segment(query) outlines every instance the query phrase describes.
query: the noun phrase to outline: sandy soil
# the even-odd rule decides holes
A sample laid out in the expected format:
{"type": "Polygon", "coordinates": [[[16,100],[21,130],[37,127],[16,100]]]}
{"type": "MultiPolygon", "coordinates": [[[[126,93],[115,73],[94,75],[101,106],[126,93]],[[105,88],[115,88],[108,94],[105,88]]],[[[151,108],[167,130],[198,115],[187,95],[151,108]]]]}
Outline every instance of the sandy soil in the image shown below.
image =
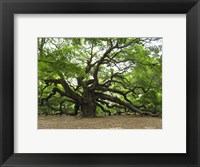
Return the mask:
{"type": "Polygon", "coordinates": [[[110,116],[91,118],[85,118],[70,116],[63,115],[61,116],[39,116],[38,119],[38,129],[162,129],[162,118],[158,117],[149,117],[145,116],[141,117],[142,116],[126,115],[114,116],[110,116]]]}

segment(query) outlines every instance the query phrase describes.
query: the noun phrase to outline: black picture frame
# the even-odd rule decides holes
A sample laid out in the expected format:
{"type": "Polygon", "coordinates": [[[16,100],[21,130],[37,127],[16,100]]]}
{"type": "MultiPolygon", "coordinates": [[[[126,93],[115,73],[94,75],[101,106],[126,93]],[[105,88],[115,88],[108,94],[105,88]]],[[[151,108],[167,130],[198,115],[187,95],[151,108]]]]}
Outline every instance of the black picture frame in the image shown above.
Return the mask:
{"type": "Polygon", "coordinates": [[[200,103],[199,99],[200,91],[199,82],[200,84],[200,29],[200,4],[199,0],[0,0],[0,165],[8,167],[9,166],[15,167],[26,166],[49,166],[53,167],[66,166],[71,166],[75,167],[82,166],[102,166],[106,167],[109,166],[154,167],[152,166],[167,167],[175,166],[178,167],[200,167],[200,115],[199,111],[200,103]],[[52,14],[77,13],[81,14],[86,13],[95,13],[102,14],[106,13],[119,14],[131,13],[160,14],[186,14],[187,28],[186,26],[187,32],[186,36],[187,40],[187,73],[186,71],[187,78],[186,89],[187,97],[187,154],[146,154],[75,154],[34,154],[14,153],[14,14],[52,14]]]}

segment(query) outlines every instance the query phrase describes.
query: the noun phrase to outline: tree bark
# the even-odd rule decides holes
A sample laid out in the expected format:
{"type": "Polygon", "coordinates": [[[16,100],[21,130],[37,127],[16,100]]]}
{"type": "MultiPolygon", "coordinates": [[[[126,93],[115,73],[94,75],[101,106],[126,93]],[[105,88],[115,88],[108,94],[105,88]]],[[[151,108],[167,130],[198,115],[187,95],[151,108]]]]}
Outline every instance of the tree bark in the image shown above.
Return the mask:
{"type": "Polygon", "coordinates": [[[82,117],[95,117],[96,115],[96,107],[95,98],[92,92],[87,89],[83,94],[83,101],[81,105],[81,111],[82,117]]]}
{"type": "Polygon", "coordinates": [[[94,103],[82,103],[81,105],[81,109],[82,117],[95,117],[96,115],[96,104],[94,103]]]}

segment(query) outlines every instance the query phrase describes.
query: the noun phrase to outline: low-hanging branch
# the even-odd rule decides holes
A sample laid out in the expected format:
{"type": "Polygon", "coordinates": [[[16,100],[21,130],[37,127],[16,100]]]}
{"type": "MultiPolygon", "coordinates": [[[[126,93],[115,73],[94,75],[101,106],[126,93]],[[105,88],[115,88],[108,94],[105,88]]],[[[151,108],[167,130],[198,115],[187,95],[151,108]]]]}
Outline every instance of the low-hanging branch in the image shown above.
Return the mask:
{"type": "Polygon", "coordinates": [[[103,107],[102,105],[97,102],[96,103],[96,104],[100,109],[106,113],[108,113],[109,117],[111,114],[111,112],[103,107]]]}
{"type": "Polygon", "coordinates": [[[135,107],[129,103],[123,101],[116,97],[114,97],[107,95],[103,93],[96,93],[96,96],[101,99],[103,100],[107,100],[118,104],[128,108],[132,111],[134,112],[138,112],[139,114],[143,114],[143,112],[139,109],[135,107]]]}

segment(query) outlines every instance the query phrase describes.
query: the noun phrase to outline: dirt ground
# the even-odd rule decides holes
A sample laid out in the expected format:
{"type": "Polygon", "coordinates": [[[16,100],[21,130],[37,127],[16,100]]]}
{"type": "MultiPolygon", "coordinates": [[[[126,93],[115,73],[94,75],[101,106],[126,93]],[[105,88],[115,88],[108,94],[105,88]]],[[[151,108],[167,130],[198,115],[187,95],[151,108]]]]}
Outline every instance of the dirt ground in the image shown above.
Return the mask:
{"type": "Polygon", "coordinates": [[[162,118],[158,117],[152,117],[142,116],[144,117],[131,115],[109,116],[104,116],[92,118],[85,118],[70,116],[63,115],[61,116],[39,116],[38,119],[38,129],[162,129],[162,118]]]}

